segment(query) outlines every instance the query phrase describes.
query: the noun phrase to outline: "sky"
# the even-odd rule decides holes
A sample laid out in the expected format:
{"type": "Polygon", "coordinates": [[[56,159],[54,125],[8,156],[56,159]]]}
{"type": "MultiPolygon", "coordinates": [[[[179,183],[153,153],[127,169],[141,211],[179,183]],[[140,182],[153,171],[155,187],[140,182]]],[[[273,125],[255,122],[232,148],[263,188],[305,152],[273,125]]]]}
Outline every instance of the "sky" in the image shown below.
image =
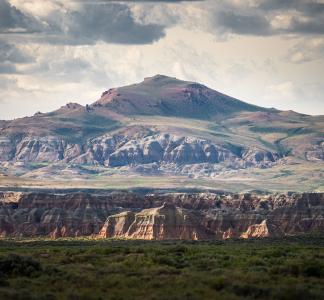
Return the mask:
{"type": "Polygon", "coordinates": [[[32,115],[37,111],[45,112],[52,111],[69,102],[76,102],[84,105],[96,101],[104,91],[110,88],[140,82],[146,77],[161,74],[201,83],[219,91],[244,101],[262,106],[316,115],[324,113],[324,0],[220,0],[191,1],[163,0],[156,1],[36,0],[0,0],[0,119],[10,119],[32,115]]]}

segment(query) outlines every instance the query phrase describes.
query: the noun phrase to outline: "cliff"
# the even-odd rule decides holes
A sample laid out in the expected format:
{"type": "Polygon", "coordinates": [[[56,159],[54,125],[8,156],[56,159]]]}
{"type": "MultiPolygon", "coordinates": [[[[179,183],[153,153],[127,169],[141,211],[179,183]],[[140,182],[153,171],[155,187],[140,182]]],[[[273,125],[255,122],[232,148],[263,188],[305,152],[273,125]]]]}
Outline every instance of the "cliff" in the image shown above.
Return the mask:
{"type": "Polygon", "coordinates": [[[118,237],[134,239],[159,240],[181,239],[182,240],[202,240],[212,238],[212,234],[208,235],[206,228],[201,225],[198,218],[192,213],[185,209],[177,207],[173,204],[164,203],[162,206],[155,208],[142,210],[141,212],[135,214],[131,212],[128,212],[111,216],[108,218],[99,234],[99,237],[109,237],[114,238],[118,237]]]}
{"type": "Polygon", "coordinates": [[[282,194],[259,195],[255,194],[242,194],[222,195],[210,193],[189,193],[141,194],[122,192],[109,192],[103,194],[75,193],[60,194],[35,192],[31,193],[0,192],[0,236],[5,237],[36,237],[43,236],[56,238],[61,237],[91,236],[121,238],[146,239],[213,239],[265,237],[324,232],[324,193],[282,194]]]}
{"type": "Polygon", "coordinates": [[[172,164],[178,165],[187,165],[208,163],[209,164],[228,163],[235,167],[245,167],[250,166],[265,167],[269,167],[273,165],[282,157],[276,152],[253,147],[249,148],[243,148],[238,152],[224,143],[217,143],[207,139],[171,134],[167,132],[154,134],[152,131],[149,136],[145,129],[136,127],[138,136],[132,138],[128,135],[127,131],[133,132],[134,128],[129,127],[126,131],[122,130],[114,134],[105,134],[94,138],[83,144],[78,141],[68,141],[57,136],[38,137],[36,136],[27,136],[20,139],[10,139],[8,138],[0,140],[0,161],[20,162],[25,164],[32,163],[57,163],[66,164],[71,163],[80,165],[84,164],[99,165],[111,168],[134,165],[147,165],[153,163],[161,165],[166,164],[172,166],[172,164]]]}

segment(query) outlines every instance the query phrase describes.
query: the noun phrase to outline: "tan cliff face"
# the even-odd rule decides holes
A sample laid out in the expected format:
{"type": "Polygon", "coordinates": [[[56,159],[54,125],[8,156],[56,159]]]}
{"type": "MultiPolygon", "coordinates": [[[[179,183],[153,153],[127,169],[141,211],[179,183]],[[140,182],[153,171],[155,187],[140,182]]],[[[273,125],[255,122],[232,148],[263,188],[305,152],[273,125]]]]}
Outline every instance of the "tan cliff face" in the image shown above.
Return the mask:
{"type": "Polygon", "coordinates": [[[245,239],[249,238],[253,238],[268,237],[280,236],[283,234],[282,233],[279,228],[278,228],[272,224],[269,224],[269,221],[265,220],[264,220],[259,224],[254,224],[248,227],[246,231],[242,233],[240,237],[245,239]]]}
{"type": "Polygon", "coordinates": [[[324,193],[282,194],[259,195],[255,194],[233,194],[223,195],[211,193],[163,193],[139,194],[128,192],[79,193],[23,192],[14,192],[6,191],[0,193],[0,237],[50,237],[54,238],[63,237],[91,236],[107,238],[124,238],[157,240],[170,239],[216,239],[239,238],[252,238],[324,232],[324,193]]]}
{"type": "Polygon", "coordinates": [[[104,238],[121,238],[125,237],[125,235],[130,226],[134,221],[136,215],[132,212],[127,211],[119,214],[113,215],[108,217],[101,230],[100,231],[98,236],[104,238]]]}
{"type": "Polygon", "coordinates": [[[156,208],[142,210],[141,212],[135,214],[131,212],[127,212],[111,216],[107,220],[103,228],[99,233],[99,237],[109,237],[113,238],[117,237],[134,239],[157,240],[168,240],[172,239],[189,240],[201,240],[210,238],[206,229],[200,224],[199,219],[187,210],[177,207],[172,204],[165,203],[161,206],[156,208]]]}

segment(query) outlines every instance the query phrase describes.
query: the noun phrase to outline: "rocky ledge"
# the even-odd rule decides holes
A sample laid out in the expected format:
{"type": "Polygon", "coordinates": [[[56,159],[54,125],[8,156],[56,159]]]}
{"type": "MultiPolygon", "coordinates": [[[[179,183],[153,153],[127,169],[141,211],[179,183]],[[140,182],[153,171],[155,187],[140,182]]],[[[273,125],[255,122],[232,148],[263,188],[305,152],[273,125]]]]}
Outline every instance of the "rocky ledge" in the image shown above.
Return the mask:
{"type": "Polygon", "coordinates": [[[158,240],[181,239],[190,240],[267,237],[314,233],[324,233],[324,193],[282,194],[259,195],[255,194],[232,194],[224,195],[213,193],[160,193],[140,194],[124,192],[108,192],[99,194],[79,193],[68,193],[12,192],[0,192],[0,237],[67,237],[88,236],[106,238],[121,238],[158,240]]]}

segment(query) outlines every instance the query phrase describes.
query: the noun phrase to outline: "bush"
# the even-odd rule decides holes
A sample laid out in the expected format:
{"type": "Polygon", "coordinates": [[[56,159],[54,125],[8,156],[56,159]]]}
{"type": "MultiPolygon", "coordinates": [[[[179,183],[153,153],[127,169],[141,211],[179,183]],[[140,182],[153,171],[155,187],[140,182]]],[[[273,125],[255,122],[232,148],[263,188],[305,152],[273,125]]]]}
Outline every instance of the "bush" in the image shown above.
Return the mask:
{"type": "Polygon", "coordinates": [[[311,294],[309,290],[305,287],[280,287],[282,288],[278,289],[274,296],[274,299],[283,300],[296,300],[294,299],[305,300],[314,299],[311,294]]]}
{"type": "Polygon", "coordinates": [[[323,272],[324,274],[323,267],[321,264],[310,263],[309,265],[305,265],[302,270],[302,274],[305,276],[310,277],[316,277],[320,278],[323,277],[323,272]]]}
{"type": "Polygon", "coordinates": [[[37,261],[30,257],[27,257],[14,254],[10,254],[1,258],[0,259],[0,274],[3,276],[31,276],[42,270],[42,268],[41,264],[37,261]]]}

